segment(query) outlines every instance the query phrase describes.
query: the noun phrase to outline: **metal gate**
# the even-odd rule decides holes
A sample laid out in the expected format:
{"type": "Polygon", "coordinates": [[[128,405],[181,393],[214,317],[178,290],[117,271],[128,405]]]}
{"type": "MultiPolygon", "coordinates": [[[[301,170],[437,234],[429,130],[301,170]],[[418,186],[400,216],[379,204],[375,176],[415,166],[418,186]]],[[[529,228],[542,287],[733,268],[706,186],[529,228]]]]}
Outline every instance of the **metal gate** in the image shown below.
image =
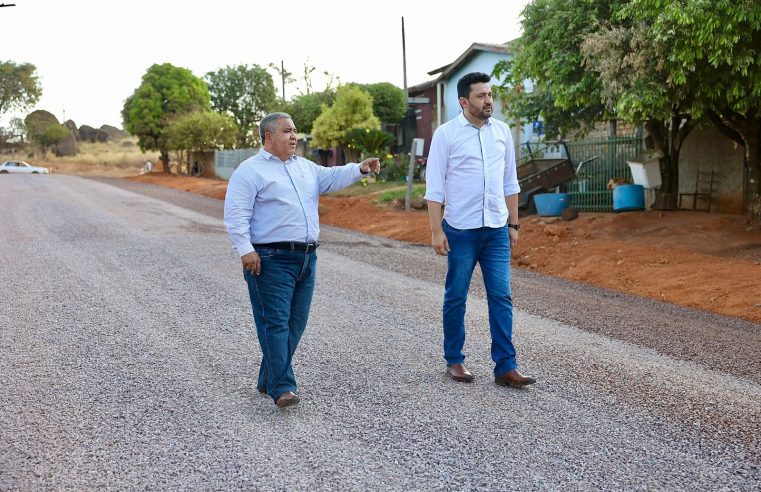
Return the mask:
{"type": "Polygon", "coordinates": [[[571,205],[578,210],[583,211],[608,212],[613,210],[612,192],[608,187],[610,179],[623,180],[632,183],[632,177],[630,169],[626,162],[642,152],[643,148],[642,138],[634,135],[571,141],[566,144],[573,164],[577,170],[575,178],[561,185],[561,191],[571,193],[571,205]]]}

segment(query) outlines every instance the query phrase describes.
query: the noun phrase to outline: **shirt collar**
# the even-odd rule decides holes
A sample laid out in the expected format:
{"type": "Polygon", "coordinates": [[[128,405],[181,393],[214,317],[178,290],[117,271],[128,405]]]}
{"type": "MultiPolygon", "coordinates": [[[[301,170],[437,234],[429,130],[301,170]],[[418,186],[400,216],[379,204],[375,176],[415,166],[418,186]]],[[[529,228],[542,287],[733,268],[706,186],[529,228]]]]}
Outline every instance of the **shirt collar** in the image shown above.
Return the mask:
{"type": "Polygon", "coordinates": [[[289,157],[286,161],[282,161],[271,153],[267,151],[262,147],[259,151],[258,154],[267,160],[273,159],[279,162],[286,162],[286,163],[290,161],[296,157],[295,154],[289,157]]]}
{"type": "MultiPolygon", "coordinates": [[[[461,111],[458,115],[457,119],[461,126],[467,126],[469,125],[478,128],[470,122],[467,119],[464,115],[464,111],[461,111]]],[[[491,118],[487,118],[489,119],[485,120],[485,125],[491,125],[491,118]]]]}

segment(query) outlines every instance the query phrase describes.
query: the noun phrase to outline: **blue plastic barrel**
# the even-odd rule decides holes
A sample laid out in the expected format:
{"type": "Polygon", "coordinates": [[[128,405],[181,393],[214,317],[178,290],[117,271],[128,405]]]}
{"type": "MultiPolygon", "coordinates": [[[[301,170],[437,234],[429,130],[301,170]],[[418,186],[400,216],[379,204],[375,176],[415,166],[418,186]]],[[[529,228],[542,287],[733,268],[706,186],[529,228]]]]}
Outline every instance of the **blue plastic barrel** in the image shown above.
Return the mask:
{"type": "Polygon", "coordinates": [[[538,194],[533,196],[538,216],[560,216],[565,209],[570,205],[570,194],[566,193],[551,193],[549,194],[538,194]]]}
{"type": "Polygon", "coordinates": [[[619,185],[614,188],[613,193],[613,208],[614,212],[641,210],[645,210],[645,204],[644,187],[641,185],[619,185]]]}

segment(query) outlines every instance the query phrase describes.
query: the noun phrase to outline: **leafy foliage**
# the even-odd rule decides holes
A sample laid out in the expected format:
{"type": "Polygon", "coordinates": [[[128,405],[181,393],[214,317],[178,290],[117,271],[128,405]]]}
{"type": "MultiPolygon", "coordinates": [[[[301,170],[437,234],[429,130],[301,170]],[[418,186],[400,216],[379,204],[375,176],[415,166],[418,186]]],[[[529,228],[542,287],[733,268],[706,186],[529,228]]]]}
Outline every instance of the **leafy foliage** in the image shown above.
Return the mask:
{"type": "Polygon", "coordinates": [[[584,69],[580,46],[586,35],[598,29],[599,22],[610,18],[618,9],[620,2],[608,0],[587,0],[579,2],[568,2],[564,0],[536,0],[524,7],[522,24],[524,35],[509,48],[516,54],[512,61],[501,62],[495,67],[494,74],[498,80],[504,80],[503,84],[495,84],[494,90],[507,105],[508,114],[513,117],[535,120],[541,117],[545,122],[545,130],[548,136],[554,137],[576,129],[589,130],[596,122],[614,117],[610,107],[606,106],[601,96],[601,85],[596,74],[584,69]],[[532,81],[534,90],[526,91],[528,79],[532,81]]]}
{"type": "Polygon", "coordinates": [[[365,128],[354,128],[345,132],[343,139],[347,147],[358,150],[364,153],[368,156],[377,156],[385,153],[389,146],[395,139],[394,134],[380,130],[372,130],[365,128]]]}
{"type": "Polygon", "coordinates": [[[761,215],[761,88],[761,3],[752,0],[730,1],[680,0],[631,0],[621,8],[614,20],[618,25],[609,26],[588,37],[582,46],[589,66],[599,73],[604,92],[621,116],[636,121],[671,118],[670,133],[665,139],[678,144],[683,140],[685,130],[697,120],[708,119],[720,130],[745,148],[753,199],[749,207],[758,209],[757,215],[761,215]]]}
{"type": "Polygon", "coordinates": [[[259,122],[266,114],[272,110],[276,100],[275,89],[272,77],[265,69],[257,65],[248,65],[228,66],[206,74],[211,100],[212,108],[219,112],[231,115],[234,119],[239,129],[236,141],[238,147],[248,147],[260,144],[256,129],[259,122]]]}
{"type": "Polygon", "coordinates": [[[170,150],[189,151],[204,151],[234,147],[239,128],[231,116],[209,111],[190,113],[182,116],[171,124],[168,130],[168,141],[170,150]]]}
{"type": "Polygon", "coordinates": [[[373,100],[373,112],[382,122],[395,124],[401,122],[404,118],[407,106],[407,98],[403,90],[388,82],[382,82],[378,83],[359,85],[362,90],[370,94],[373,100]]]}
{"type": "Polygon", "coordinates": [[[345,85],[338,87],[334,104],[329,107],[325,107],[319,117],[314,121],[313,130],[314,141],[315,145],[325,148],[345,144],[344,136],[347,130],[354,128],[380,129],[380,121],[373,113],[371,96],[356,86],[345,85]]]}
{"type": "Polygon", "coordinates": [[[187,69],[178,67],[166,63],[152,65],[143,77],[141,85],[126,99],[122,112],[124,127],[130,133],[137,136],[141,150],[156,150],[161,152],[163,161],[167,169],[169,145],[168,140],[168,128],[170,124],[184,114],[209,109],[210,97],[206,83],[187,69]]]}
{"type": "Polygon", "coordinates": [[[321,113],[324,107],[329,107],[334,103],[336,94],[334,90],[327,89],[322,92],[314,92],[293,97],[290,101],[286,102],[281,101],[275,105],[274,110],[288,113],[291,117],[298,131],[304,133],[310,134],[313,129],[313,123],[321,113]]]}
{"type": "Polygon", "coordinates": [[[38,102],[42,94],[42,89],[38,78],[36,74],[36,68],[33,64],[27,63],[15,63],[11,61],[0,62],[0,115],[12,110],[24,110],[32,106],[38,102]]]}

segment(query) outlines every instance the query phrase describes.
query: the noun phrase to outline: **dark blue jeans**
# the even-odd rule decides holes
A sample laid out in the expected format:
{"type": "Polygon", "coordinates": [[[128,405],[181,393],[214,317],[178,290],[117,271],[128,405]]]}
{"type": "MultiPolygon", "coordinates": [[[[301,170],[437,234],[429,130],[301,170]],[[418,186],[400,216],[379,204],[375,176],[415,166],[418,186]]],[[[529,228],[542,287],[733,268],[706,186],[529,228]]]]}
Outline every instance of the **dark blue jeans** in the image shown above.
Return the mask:
{"type": "Polygon", "coordinates": [[[244,277],[248,286],[258,338],[262,351],[262,359],[257,384],[257,388],[266,390],[267,394],[276,400],[282,394],[289,391],[297,392],[296,380],[292,367],[292,359],[302,335],[306,327],[314,289],[317,256],[315,251],[309,253],[279,249],[259,248],[257,252],[261,259],[261,268],[259,277],[244,269],[244,277]]]}
{"type": "Polygon", "coordinates": [[[500,375],[517,368],[515,349],[512,342],[512,304],[510,284],[510,246],[507,227],[497,228],[456,229],[443,220],[443,228],[450,247],[443,308],[444,342],[444,358],[448,364],[462,363],[465,357],[462,351],[465,340],[465,329],[464,322],[467,296],[476,262],[480,265],[487,295],[490,331],[492,340],[491,355],[495,364],[494,375],[500,375]]]}

